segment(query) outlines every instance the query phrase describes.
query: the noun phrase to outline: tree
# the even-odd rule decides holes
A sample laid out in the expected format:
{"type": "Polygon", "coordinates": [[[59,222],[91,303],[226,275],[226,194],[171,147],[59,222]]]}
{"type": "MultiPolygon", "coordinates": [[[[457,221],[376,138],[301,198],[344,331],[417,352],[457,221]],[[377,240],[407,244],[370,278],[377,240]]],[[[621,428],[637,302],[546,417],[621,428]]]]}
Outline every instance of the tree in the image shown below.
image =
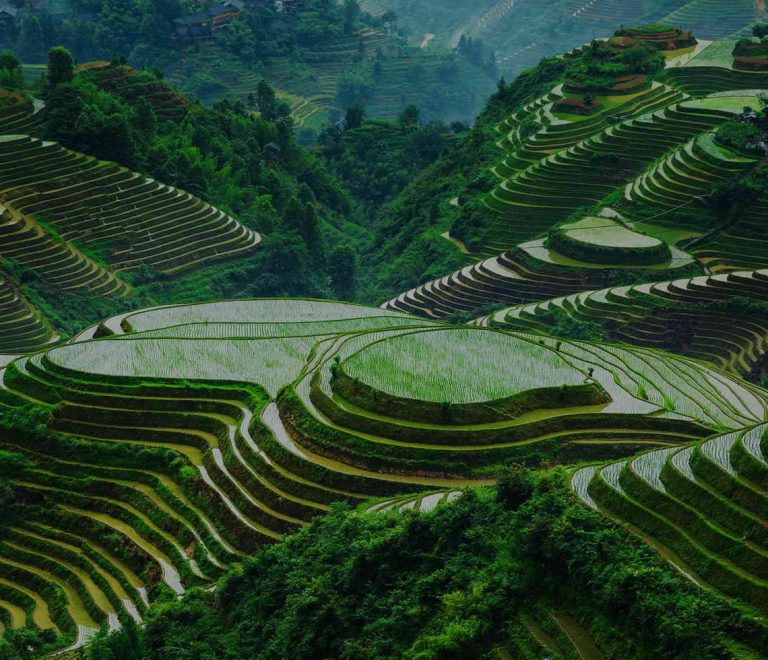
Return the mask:
{"type": "Polygon", "coordinates": [[[347,108],[345,116],[345,128],[349,130],[357,128],[361,126],[364,120],[365,114],[365,109],[363,105],[359,103],[355,103],[347,108]]]}
{"type": "Polygon", "coordinates": [[[275,121],[278,115],[277,110],[277,103],[275,93],[272,87],[263,79],[257,84],[256,103],[262,118],[268,121],[275,121]]]}
{"type": "Polygon", "coordinates": [[[7,51],[0,52],[0,68],[5,69],[12,71],[21,68],[21,63],[11,52],[7,51]]]}
{"type": "Polygon", "coordinates": [[[517,509],[530,498],[534,490],[534,481],[531,471],[516,463],[513,463],[506,466],[502,469],[497,482],[497,501],[502,504],[505,508],[512,509],[517,509]]]}
{"type": "Polygon", "coordinates": [[[404,131],[413,129],[418,125],[420,114],[419,108],[413,104],[409,104],[400,112],[397,118],[398,126],[404,131]]]}
{"type": "Polygon", "coordinates": [[[757,23],[753,25],[752,32],[754,36],[762,39],[763,38],[768,36],[768,23],[757,23]]]}
{"type": "Polygon", "coordinates": [[[16,43],[16,51],[23,60],[29,62],[41,62],[44,56],[44,46],[43,35],[40,23],[37,17],[33,14],[26,13],[22,15],[20,22],[19,34],[16,43]]]}
{"type": "Polygon", "coordinates": [[[331,284],[335,293],[342,299],[349,299],[353,296],[356,286],[357,262],[357,256],[354,247],[348,244],[342,244],[335,247],[332,252],[329,261],[329,272],[331,280],[331,284]]]}
{"type": "Polygon", "coordinates": [[[12,54],[8,51],[0,53],[0,82],[3,86],[20,89],[24,87],[24,78],[23,71],[21,67],[21,62],[12,54]]]}
{"type": "Polygon", "coordinates": [[[61,46],[50,48],[48,55],[48,80],[51,85],[56,85],[69,82],[74,78],[74,58],[69,50],[61,46]]]}
{"type": "Polygon", "coordinates": [[[157,123],[157,118],[153,108],[145,97],[139,97],[135,103],[136,119],[135,125],[144,135],[146,140],[150,141],[154,139],[156,135],[157,123]]]}
{"type": "Polygon", "coordinates": [[[0,450],[0,528],[6,521],[7,511],[13,503],[15,496],[14,490],[9,479],[19,478],[23,476],[32,466],[31,462],[24,456],[17,453],[4,450],[0,450]]]}
{"type": "Polygon", "coordinates": [[[356,24],[361,12],[360,8],[356,0],[345,0],[343,8],[343,24],[345,33],[349,34],[353,32],[356,26],[356,24]]]}

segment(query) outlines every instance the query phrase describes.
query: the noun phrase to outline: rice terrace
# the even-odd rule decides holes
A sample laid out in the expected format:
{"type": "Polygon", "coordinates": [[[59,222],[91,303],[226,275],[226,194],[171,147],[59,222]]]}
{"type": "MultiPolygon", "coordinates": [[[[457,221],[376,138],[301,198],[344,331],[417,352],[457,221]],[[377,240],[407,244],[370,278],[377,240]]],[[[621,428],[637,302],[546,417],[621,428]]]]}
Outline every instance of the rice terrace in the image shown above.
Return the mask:
{"type": "Polygon", "coordinates": [[[396,0],[140,3],[143,20],[133,26],[111,0],[57,2],[0,12],[0,181],[0,659],[469,658],[768,658],[768,19],[764,3],[743,0],[579,0],[455,3],[431,0],[418,9],[396,0]],[[439,105],[470,107],[466,90],[483,82],[474,70],[499,82],[471,123],[439,105]]]}

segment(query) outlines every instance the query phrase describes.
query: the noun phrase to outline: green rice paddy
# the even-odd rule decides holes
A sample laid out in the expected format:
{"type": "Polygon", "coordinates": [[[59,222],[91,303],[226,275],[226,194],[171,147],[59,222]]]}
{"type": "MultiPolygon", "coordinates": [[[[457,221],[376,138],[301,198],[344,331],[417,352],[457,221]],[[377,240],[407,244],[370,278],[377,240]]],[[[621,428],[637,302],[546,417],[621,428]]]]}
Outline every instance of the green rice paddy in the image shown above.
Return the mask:
{"type": "Polygon", "coordinates": [[[440,402],[465,403],[485,401],[513,396],[529,389],[583,384],[586,375],[567,363],[552,349],[508,335],[479,329],[453,329],[412,333],[372,344],[344,361],[343,367],[351,377],[356,378],[376,389],[399,397],[440,402]]]}
{"type": "Polygon", "coordinates": [[[713,41],[692,58],[686,62],[684,66],[689,67],[718,67],[731,69],[733,64],[733,50],[737,40],[720,40],[718,41],[713,41]]]}
{"type": "Polygon", "coordinates": [[[563,225],[559,228],[567,237],[578,242],[608,247],[647,248],[657,247],[663,243],[659,239],[634,231],[609,218],[597,217],[587,217],[575,222],[563,225]]]}

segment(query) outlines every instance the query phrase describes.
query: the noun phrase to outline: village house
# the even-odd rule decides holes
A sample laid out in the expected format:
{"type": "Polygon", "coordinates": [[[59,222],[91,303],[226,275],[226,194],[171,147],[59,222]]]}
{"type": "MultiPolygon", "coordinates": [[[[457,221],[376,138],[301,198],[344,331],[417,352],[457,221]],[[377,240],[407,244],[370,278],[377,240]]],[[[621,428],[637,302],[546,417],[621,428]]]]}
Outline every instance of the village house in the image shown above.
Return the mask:
{"type": "Polygon", "coordinates": [[[12,26],[15,22],[17,18],[19,10],[17,8],[7,5],[3,5],[5,6],[0,6],[0,23],[4,26],[12,26]]]}
{"type": "Polygon", "coordinates": [[[173,21],[177,36],[188,41],[208,40],[212,38],[215,32],[241,14],[245,5],[241,0],[225,0],[195,13],[182,16],[173,21]]]}

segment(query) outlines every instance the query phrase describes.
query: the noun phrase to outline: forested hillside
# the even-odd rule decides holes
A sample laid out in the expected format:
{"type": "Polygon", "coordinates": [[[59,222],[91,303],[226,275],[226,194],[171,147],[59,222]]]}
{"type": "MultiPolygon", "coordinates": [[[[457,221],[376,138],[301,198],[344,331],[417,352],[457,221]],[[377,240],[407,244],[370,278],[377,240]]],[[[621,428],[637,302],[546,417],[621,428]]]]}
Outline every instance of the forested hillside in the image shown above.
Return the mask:
{"type": "MultiPolygon", "coordinates": [[[[18,660],[48,656],[92,660],[175,658],[765,658],[768,654],[768,431],[768,28],[751,3],[716,21],[710,1],[548,3],[544,17],[566,9],[605,38],[565,43],[579,31],[537,22],[532,2],[487,5],[482,21],[461,3],[434,20],[441,30],[461,19],[491,30],[526,15],[529,40],[544,26],[560,48],[517,76],[500,80],[475,122],[463,122],[434,94],[426,57],[461,80],[463,66],[483,85],[494,77],[497,62],[476,39],[455,32],[457,52],[440,55],[437,35],[415,56],[388,51],[399,30],[384,4],[327,3],[200,6],[146,4],[134,14],[99,2],[61,8],[74,30],[89,61],[82,63],[64,46],[50,48],[40,69],[0,52],[0,657],[18,660]],[[333,92],[337,121],[317,123],[310,147],[299,113],[310,104],[289,85],[302,75],[333,92]],[[261,47],[269,52],[249,88],[222,89],[261,47]],[[150,60],[184,40],[175,71],[148,71],[150,60]],[[175,84],[201,73],[207,61],[211,87],[191,95],[175,84]],[[369,75],[400,90],[395,99],[366,88],[369,75]],[[279,82],[266,68],[288,58],[292,70],[279,82]],[[407,82],[400,64],[426,68],[407,82]],[[678,17],[681,25],[634,21],[678,17]],[[321,62],[339,77],[317,78],[321,62]],[[129,55],[105,53],[110,42],[129,55]]],[[[4,34],[17,51],[21,32],[4,34]]]]}
{"type": "Polygon", "coordinates": [[[392,119],[409,103],[419,104],[428,119],[471,121],[495,82],[495,65],[470,53],[445,48],[429,52],[404,44],[394,15],[374,17],[364,13],[354,0],[342,4],[331,0],[288,0],[276,2],[226,0],[216,3],[185,2],[174,0],[145,2],[118,0],[64,0],[55,2],[29,3],[0,25],[0,46],[10,49],[23,62],[29,79],[39,79],[49,46],[63,45],[72,51],[78,61],[120,61],[168,79],[174,86],[209,105],[223,98],[242,99],[253,109],[261,79],[270,83],[290,109],[301,142],[313,143],[324,126],[338,123],[349,105],[363,102],[373,116],[392,119]]]}
{"type": "MultiPolygon", "coordinates": [[[[49,82],[44,109],[40,114],[18,92],[6,91],[7,115],[17,117],[3,132],[18,133],[22,120],[30,137],[11,135],[3,138],[6,238],[1,249],[5,287],[20,305],[32,306],[44,318],[37,335],[38,346],[56,334],[68,334],[109,313],[151,301],[192,300],[249,295],[333,294],[333,269],[341,262],[332,255],[342,239],[364,235],[355,201],[318,158],[297,145],[285,111],[266,84],[261,88],[259,117],[249,113],[241,102],[224,102],[211,109],[191,102],[145,73],[129,85],[109,84],[91,68],[74,69],[65,61],[61,80],[49,82]]],[[[13,353],[13,339],[3,348],[13,353]]]]}

